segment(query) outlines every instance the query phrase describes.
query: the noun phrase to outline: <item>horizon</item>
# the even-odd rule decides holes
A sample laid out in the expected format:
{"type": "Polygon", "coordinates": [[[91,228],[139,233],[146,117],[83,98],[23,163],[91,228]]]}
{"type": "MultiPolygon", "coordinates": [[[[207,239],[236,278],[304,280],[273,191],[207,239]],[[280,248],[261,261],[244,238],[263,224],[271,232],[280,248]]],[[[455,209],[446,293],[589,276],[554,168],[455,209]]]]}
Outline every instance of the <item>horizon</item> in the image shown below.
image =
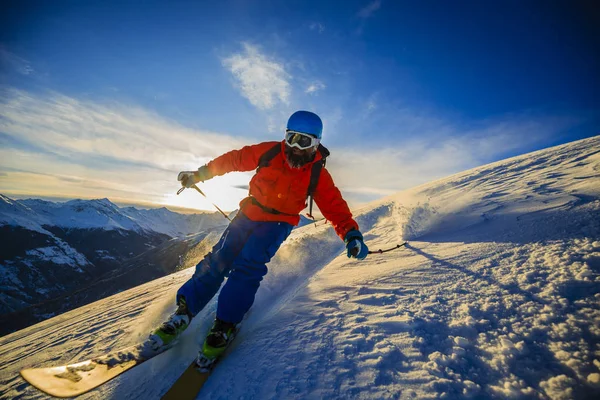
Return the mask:
{"type": "MultiPolygon", "coordinates": [[[[109,201],[120,208],[132,207],[143,210],[144,209],[160,209],[164,208],[170,211],[184,214],[219,213],[215,210],[202,210],[177,206],[164,205],[153,203],[145,203],[123,202],[114,200],[107,197],[103,198],[84,198],[80,197],[76,198],[64,197],[56,197],[44,196],[34,197],[27,195],[8,195],[4,193],[0,193],[0,195],[8,198],[12,200],[38,200],[47,201],[53,203],[65,203],[76,200],[86,201],[103,200],[105,199],[109,201]]],[[[237,210],[223,210],[226,212],[232,212],[237,210]]]]}
{"type": "MultiPolygon", "coordinates": [[[[210,213],[220,213],[211,205],[212,209],[200,209],[169,205],[164,204],[131,202],[112,199],[110,197],[98,198],[91,197],[87,198],[79,197],[75,198],[67,197],[58,197],[44,196],[34,197],[27,195],[7,195],[1,192],[0,195],[7,197],[14,200],[42,200],[57,203],[65,203],[69,201],[76,200],[92,201],[93,200],[102,200],[106,199],[120,208],[129,207],[134,207],[140,209],[156,209],[165,208],[171,211],[183,214],[210,213]]],[[[591,137],[573,140],[573,141],[540,149],[484,164],[460,171],[407,188],[373,200],[371,201],[377,201],[392,196],[417,189],[422,186],[433,184],[437,181],[441,181],[449,179],[453,176],[467,173],[472,170],[494,164],[525,156],[539,152],[585,140],[592,139],[596,137],[600,137],[600,135],[592,136],[591,137]]],[[[368,205],[370,201],[356,206],[351,211],[368,205]]],[[[314,212],[318,217],[317,222],[323,217],[318,209],[314,212]]],[[[229,210],[222,210],[227,213],[231,213],[239,209],[240,207],[229,210]]]]}
{"type": "MultiPolygon", "coordinates": [[[[261,2],[257,5],[235,0],[214,4],[149,2],[142,9],[134,2],[63,2],[50,4],[28,0],[5,2],[0,31],[0,192],[12,198],[110,199],[114,204],[213,212],[213,205],[198,194],[185,191],[178,197],[177,172],[196,169],[222,153],[261,141],[282,140],[287,117],[298,108],[318,113],[324,122],[323,144],[332,151],[327,167],[352,209],[404,190],[487,164],[600,134],[600,79],[596,73],[600,68],[598,13],[585,2],[547,4],[539,1],[495,5],[493,11],[480,2],[464,1],[452,4],[349,0],[342,7],[320,2],[261,2]]],[[[212,179],[202,186],[211,200],[225,210],[234,210],[245,195],[252,172],[236,172],[212,179]]]]}

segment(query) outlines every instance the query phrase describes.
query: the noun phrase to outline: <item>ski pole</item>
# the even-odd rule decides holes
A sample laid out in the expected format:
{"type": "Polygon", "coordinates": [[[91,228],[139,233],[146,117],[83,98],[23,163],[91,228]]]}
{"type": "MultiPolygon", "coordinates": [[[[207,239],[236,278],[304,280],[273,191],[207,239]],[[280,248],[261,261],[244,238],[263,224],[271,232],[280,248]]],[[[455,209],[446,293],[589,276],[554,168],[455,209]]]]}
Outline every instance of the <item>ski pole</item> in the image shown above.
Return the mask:
{"type": "MultiPolygon", "coordinates": [[[[210,200],[200,188],[198,188],[196,184],[195,184],[190,187],[194,188],[197,191],[208,200],[209,200],[214,207],[227,219],[231,222],[231,220],[228,215],[227,215],[214,203],[210,200]]],[[[182,187],[177,191],[177,195],[178,195],[187,187],[182,187]]]]}
{"type": "Polygon", "coordinates": [[[375,251],[369,251],[368,254],[379,254],[395,250],[404,246],[407,245],[407,242],[402,242],[404,243],[399,244],[394,247],[384,250],[380,249],[375,251]]]}
{"type": "MultiPolygon", "coordinates": [[[[394,247],[384,250],[380,249],[375,251],[368,251],[368,254],[379,254],[395,250],[404,246],[408,243],[406,242],[402,242],[404,243],[399,244],[394,247]]],[[[357,255],[359,250],[358,248],[355,248],[351,250],[351,254],[354,256],[356,256],[357,255]]]]}

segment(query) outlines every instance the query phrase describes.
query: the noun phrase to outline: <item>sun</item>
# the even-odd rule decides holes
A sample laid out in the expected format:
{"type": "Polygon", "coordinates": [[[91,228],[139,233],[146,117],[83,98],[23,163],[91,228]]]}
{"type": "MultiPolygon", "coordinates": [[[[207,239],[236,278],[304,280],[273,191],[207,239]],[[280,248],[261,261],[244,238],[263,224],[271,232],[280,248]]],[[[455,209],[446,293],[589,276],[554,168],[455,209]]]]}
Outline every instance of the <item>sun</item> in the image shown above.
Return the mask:
{"type": "MultiPolygon", "coordinates": [[[[216,211],[213,203],[224,211],[232,211],[239,208],[239,202],[248,195],[247,189],[239,189],[245,185],[240,183],[240,180],[233,176],[224,176],[220,177],[216,177],[206,182],[197,185],[207,197],[202,196],[199,192],[192,188],[185,189],[178,196],[176,193],[177,188],[171,193],[165,194],[163,203],[168,206],[181,207],[198,210],[211,211],[216,211]]],[[[244,183],[247,184],[247,178],[244,183]]]]}

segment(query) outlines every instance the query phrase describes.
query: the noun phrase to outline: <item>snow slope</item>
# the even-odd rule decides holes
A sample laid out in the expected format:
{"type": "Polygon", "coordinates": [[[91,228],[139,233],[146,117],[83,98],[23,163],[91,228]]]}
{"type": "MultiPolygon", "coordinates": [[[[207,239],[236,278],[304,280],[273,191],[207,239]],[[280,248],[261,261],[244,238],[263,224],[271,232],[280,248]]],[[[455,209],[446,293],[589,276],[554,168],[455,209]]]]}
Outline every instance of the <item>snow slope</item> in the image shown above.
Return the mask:
{"type": "MultiPolygon", "coordinates": [[[[600,387],[600,136],[479,167],[384,199],[354,212],[371,249],[392,247],[404,239],[411,241],[406,248],[356,261],[346,258],[343,245],[328,225],[308,225],[294,231],[274,260],[232,349],[213,374],[198,398],[207,399],[260,399],[511,398],[546,399],[599,398],[600,387]]],[[[45,398],[19,378],[18,371],[26,367],[70,363],[135,343],[172,311],[175,291],[194,271],[184,270],[43,322],[0,339],[0,398],[45,398]]],[[[158,399],[194,357],[213,316],[215,301],[198,315],[175,348],[86,395],[86,399],[158,399]]]]}

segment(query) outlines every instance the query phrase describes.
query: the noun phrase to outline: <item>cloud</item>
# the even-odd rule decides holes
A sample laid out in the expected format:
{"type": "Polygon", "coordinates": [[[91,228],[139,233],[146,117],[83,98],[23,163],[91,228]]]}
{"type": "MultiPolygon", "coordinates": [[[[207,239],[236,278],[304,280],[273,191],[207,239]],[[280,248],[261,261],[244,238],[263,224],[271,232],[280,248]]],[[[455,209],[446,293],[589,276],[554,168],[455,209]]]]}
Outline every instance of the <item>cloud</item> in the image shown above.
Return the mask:
{"type": "MultiPolygon", "coordinates": [[[[512,114],[497,118],[478,121],[462,122],[411,109],[392,110],[385,108],[384,113],[389,120],[390,128],[382,128],[378,135],[387,139],[360,140],[362,148],[356,146],[332,147],[332,155],[328,160],[328,167],[337,183],[352,205],[363,203],[494,161],[505,158],[509,154],[521,154],[534,148],[543,147],[549,137],[555,137],[582,122],[579,118],[536,115],[532,113],[512,114]]],[[[346,142],[355,144],[359,138],[346,135],[346,142]]]]}
{"type": "Polygon", "coordinates": [[[374,0],[360,10],[357,14],[359,17],[365,19],[371,17],[381,6],[381,0],[374,0]]]}
{"type": "Polygon", "coordinates": [[[291,92],[291,86],[289,82],[291,77],[282,64],[260,53],[259,48],[248,43],[243,43],[243,52],[232,55],[222,61],[223,66],[227,68],[235,77],[242,95],[248,99],[253,105],[262,110],[270,109],[281,103],[288,105],[291,92]]]}
{"type": "Polygon", "coordinates": [[[139,107],[115,102],[105,104],[98,102],[80,100],[53,92],[39,95],[15,89],[8,89],[2,94],[0,104],[0,131],[14,140],[24,141],[41,150],[58,155],[69,156],[101,157],[127,163],[136,163],[164,169],[216,155],[234,143],[239,144],[239,140],[219,133],[189,129],[161,117],[139,107]]]}
{"type": "Polygon", "coordinates": [[[325,30],[325,28],[322,24],[317,22],[313,22],[309,27],[309,29],[313,31],[317,31],[320,34],[324,32],[325,30]]]}
{"type": "MultiPolygon", "coordinates": [[[[109,197],[117,201],[134,201],[186,205],[177,202],[185,199],[200,208],[211,209],[211,204],[192,191],[174,196],[178,187],[174,177],[181,170],[194,169],[221,154],[248,144],[264,141],[265,137],[240,139],[227,134],[188,128],[139,107],[122,103],[85,101],[53,92],[38,94],[11,89],[0,92],[0,193],[19,195],[97,198],[109,197]]],[[[462,121],[433,111],[397,107],[377,98],[377,106],[366,119],[358,112],[351,113],[338,106],[321,112],[326,132],[325,141],[332,153],[327,166],[344,195],[353,207],[399,191],[515,154],[541,147],[548,140],[581,123],[579,118],[523,113],[476,121],[462,121]]],[[[205,185],[207,194],[217,196],[214,200],[221,208],[235,210],[249,179],[249,173],[233,173],[208,181],[205,185]]],[[[279,131],[286,118],[281,110],[281,118],[273,116],[270,122],[279,131]]],[[[362,102],[365,111],[369,108],[368,99],[362,102]]]]}
{"type": "Polygon", "coordinates": [[[364,101],[363,110],[360,114],[364,117],[362,118],[367,118],[371,115],[376,112],[379,107],[379,104],[378,106],[380,95],[377,93],[373,93],[364,101]]]}
{"type": "Polygon", "coordinates": [[[0,65],[4,65],[6,69],[14,70],[15,71],[22,75],[30,75],[35,72],[29,61],[14,54],[5,49],[4,47],[0,46],[0,65]]]}
{"type": "Polygon", "coordinates": [[[326,88],[326,85],[323,83],[319,81],[316,81],[312,83],[306,88],[305,93],[310,94],[316,93],[317,92],[326,88]]]}
{"type": "MultiPolygon", "coordinates": [[[[0,193],[60,195],[66,197],[112,197],[130,200],[135,199],[146,202],[163,200],[164,194],[177,189],[176,174],[181,170],[197,168],[218,155],[253,142],[239,139],[226,134],[187,128],[136,106],[119,103],[104,103],[80,100],[52,92],[36,94],[8,88],[0,94],[0,169],[10,173],[0,181],[0,193]]],[[[234,185],[248,182],[243,176],[232,176],[222,181],[234,185]]],[[[235,209],[235,200],[228,205],[235,209]]]]}

